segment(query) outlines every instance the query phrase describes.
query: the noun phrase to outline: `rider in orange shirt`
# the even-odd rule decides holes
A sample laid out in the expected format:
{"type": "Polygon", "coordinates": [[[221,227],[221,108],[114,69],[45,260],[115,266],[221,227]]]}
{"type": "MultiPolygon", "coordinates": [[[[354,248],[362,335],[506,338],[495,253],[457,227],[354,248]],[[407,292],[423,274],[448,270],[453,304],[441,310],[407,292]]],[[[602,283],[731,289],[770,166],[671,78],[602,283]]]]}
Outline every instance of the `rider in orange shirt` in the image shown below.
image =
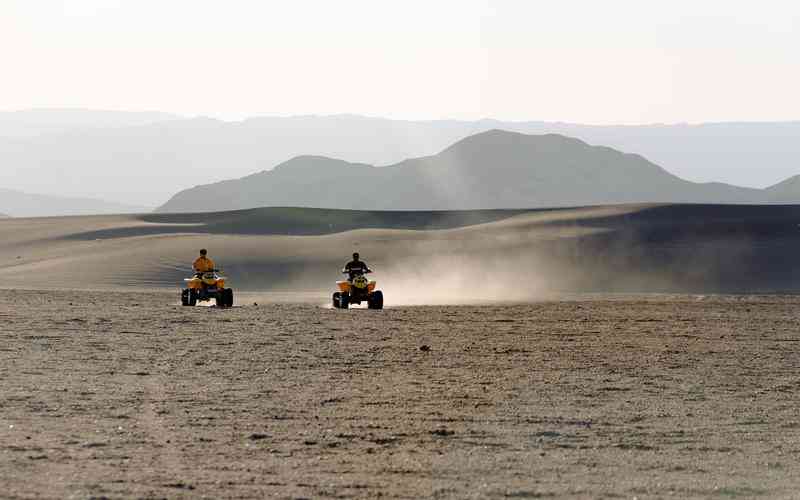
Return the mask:
{"type": "Polygon", "coordinates": [[[194,261],[193,265],[193,269],[197,274],[201,273],[213,271],[215,267],[213,260],[207,257],[207,249],[200,249],[200,256],[194,261]]]}

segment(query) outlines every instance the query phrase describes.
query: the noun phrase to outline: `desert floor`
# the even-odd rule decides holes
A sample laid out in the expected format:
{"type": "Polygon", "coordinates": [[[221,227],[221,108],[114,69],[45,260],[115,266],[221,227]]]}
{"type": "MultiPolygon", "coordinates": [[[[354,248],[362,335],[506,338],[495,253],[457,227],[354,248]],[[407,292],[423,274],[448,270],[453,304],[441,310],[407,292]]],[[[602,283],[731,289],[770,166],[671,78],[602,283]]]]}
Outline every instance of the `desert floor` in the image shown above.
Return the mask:
{"type": "Polygon", "coordinates": [[[800,296],[574,296],[522,305],[438,306],[340,311],[323,307],[324,298],[277,304],[265,296],[239,297],[241,306],[226,310],[210,307],[182,308],[175,293],[31,291],[0,290],[0,498],[421,498],[751,498],[793,498],[800,488],[800,400],[798,312],[800,296]]]}

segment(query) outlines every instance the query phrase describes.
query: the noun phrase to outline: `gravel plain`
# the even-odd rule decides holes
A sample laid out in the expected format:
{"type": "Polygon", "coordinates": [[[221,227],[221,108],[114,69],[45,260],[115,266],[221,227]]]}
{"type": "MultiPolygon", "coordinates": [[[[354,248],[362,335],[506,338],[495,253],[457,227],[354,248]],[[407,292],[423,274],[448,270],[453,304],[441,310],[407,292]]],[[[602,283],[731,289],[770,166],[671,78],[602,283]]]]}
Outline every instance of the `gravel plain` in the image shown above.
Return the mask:
{"type": "Polygon", "coordinates": [[[247,302],[232,309],[179,307],[175,293],[88,292],[3,290],[0,299],[0,498],[685,498],[795,498],[800,487],[800,434],[797,313],[800,296],[575,296],[541,303],[387,308],[383,311],[328,309],[313,301],[286,303],[247,302]]]}

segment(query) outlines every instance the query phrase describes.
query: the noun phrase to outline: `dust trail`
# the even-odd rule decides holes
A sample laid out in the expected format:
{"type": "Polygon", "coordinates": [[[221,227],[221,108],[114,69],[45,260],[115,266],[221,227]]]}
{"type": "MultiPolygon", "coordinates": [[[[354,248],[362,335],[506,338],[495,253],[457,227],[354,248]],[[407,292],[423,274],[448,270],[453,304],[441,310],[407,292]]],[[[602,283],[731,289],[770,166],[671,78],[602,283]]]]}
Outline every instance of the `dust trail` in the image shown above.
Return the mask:
{"type": "Polygon", "coordinates": [[[540,277],[539,266],[529,255],[524,258],[494,258],[456,255],[411,260],[390,268],[375,277],[384,293],[387,307],[395,305],[445,305],[476,304],[498,302],[527,302],[550,298],[545,280],[540,277]]]}

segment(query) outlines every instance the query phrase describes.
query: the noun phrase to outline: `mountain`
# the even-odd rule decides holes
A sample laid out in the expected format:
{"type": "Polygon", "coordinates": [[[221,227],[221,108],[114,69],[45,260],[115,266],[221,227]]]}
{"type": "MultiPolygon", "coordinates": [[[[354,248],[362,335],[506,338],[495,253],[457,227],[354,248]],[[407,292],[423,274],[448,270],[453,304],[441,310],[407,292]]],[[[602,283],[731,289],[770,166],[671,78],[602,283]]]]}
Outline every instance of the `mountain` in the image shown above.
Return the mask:
{"type": "Polygon", "coordinates": [[[101,192],[101,197],[135,205],[159,205],[180,190],[202,183],[241,177],[277,165],[299,155],[323,156],[372,165],[392,165],[405,159],[431,155],[468,136],[496,128],[528,134],[555,133],[641,155],[682,178],[697,181],[719,180],[734,184],[763,187],[800,173],[800,122],[766,123],[726,123],[697,125],[595,126],[562,123],[440,120],[434,121],[406,121],[348,115],[326,116],[259,117],[233,122],[202,118],[175,118],[157,115],[123,116],[120,120],[141,120],[132,124],[116,124],[98,128],[99,119],[90,127],[73,127],[66,131],[32,134],[0,126],[0,185],[16,190],[66,196],[92,197],[101,192]]]}
{"type": "Polygon", "coordinates": [[[316,156],[301,156],[283,163],[272,169],[238,179],[200,186],[180,192],[157,210],[163,212],[215,211],[270,206],[298,206],[370,210],[383,209],[449,209],[528,208],[652,202],[741,203],[755,202],[764,195],[761,190],[716,183],[698,184],[681,179],[638,155],[623,153],[608,147],[592,146],[580,140],[556,134],[530,135],[492,129],[461,140],[436,155],[403,161],[391,166],[379,167],[316,156]]]}
{"type": "Polygon", "coordinates": [[[800,175],[796,175],[765,189],[766,196],[765,201],[771,203],[797,203],[800,199],[798,195],[800,192],[800,175]]]}
{"type": "Polygon", "coordinates": [[[139,213],[149,211],[146,207],[133,206],[117,203],[94,199],[62,197],[32,194],[0,188],[0,211],[10,216],[19,217],[57,216],[70,215],[90,215],[128,213],[139,213]]]}
{"type": "Polygon", "coordinates": [[[72,131],[98,129],[106,128],[138,126],[180,118],[176,115],[159,112],[131,112],[100,110],[70,109],[33,109],[17,111],[0,112],[0,137],[11,137],[15,138],[36,136],[46,134],[58,134],[72,131]]]}

